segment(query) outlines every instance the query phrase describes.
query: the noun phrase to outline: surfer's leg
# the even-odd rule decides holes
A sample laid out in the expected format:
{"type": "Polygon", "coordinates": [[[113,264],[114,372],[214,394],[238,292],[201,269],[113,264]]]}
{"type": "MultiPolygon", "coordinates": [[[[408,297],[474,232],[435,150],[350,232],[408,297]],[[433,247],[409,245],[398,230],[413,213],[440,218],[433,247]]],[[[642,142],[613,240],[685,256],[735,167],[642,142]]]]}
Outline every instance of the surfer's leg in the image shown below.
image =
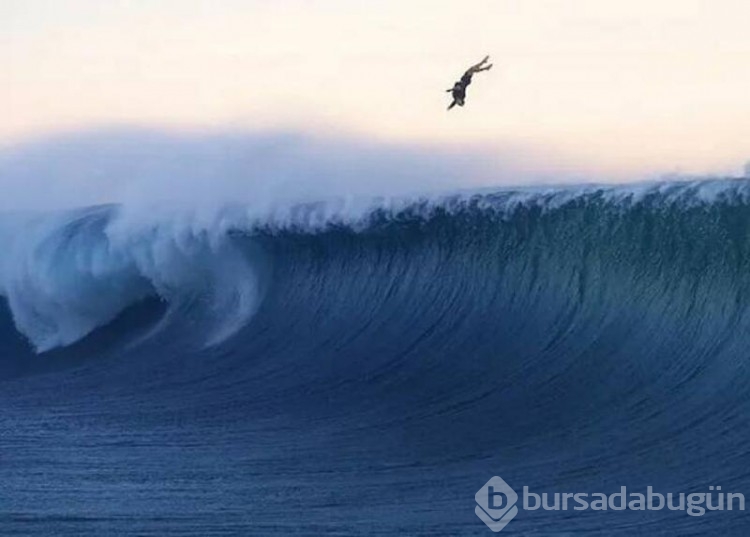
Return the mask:
{"type": "Polygon", "coordinates": [[[492,66],[492,64],[490,64],[486,66],[479,66],[481,65],[473,66],[464,74],[464,77],[468,77],[470,81],[472,75],[479,72],[490,70],[492,66]]]}
{"type": "Polygon", "coordinates": [[[485,56],[480,62],[470,67],[467,71],[467,73],[473,73],[489,69],[489,67],[484,68],[483,66],[489,61],[489,56],[485,56]]]}

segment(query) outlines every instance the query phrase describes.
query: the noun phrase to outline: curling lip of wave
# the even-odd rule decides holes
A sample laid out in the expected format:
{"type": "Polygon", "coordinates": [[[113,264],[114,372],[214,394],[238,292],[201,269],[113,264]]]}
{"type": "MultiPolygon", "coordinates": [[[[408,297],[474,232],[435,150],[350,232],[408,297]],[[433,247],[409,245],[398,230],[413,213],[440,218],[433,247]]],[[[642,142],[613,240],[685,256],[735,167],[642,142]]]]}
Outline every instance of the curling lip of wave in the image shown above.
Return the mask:
{"type": "Polygon", "coordinates": [[[221,341],[243,326],[257,306],[261,290],[256,275],[247,258],[223,236],[210,236],[209,230],[194,228],[178,219],[156,225],[126,226],[121,218],[122,208],[105,206],[29,218],[17,215],[5,221],[2,234],[4,257],[2,268],[2,288],[18,328],[40,352],[75,342],[96,328],[110,322],[126,307],[148,296],[157,296],[169,303],[171,312],[188,309],[201,318],[208,344],[221,341]]]}

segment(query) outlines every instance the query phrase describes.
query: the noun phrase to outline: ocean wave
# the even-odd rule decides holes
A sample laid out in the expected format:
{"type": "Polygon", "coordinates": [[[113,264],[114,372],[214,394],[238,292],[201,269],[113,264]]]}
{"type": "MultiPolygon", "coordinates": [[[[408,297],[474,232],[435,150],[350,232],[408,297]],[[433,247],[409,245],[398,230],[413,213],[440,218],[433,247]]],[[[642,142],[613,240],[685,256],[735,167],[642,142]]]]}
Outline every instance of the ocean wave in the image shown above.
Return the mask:
{"type": "Polygon", "coordinates": [[[211,235],[209,229],[192,227],[178,218],[167,222],[128,226],[122,216],[122,207],[104,206],[43,216],[12,216],[2,224],[3,261],[1,275],[2,293],[7,299],[17,327],[39,351],[73,343],[97,328],[111,321],[127,307],[149,296],[156,296],[170,304],[170,312],[187,311],[202,320],[205,338],[210,342],[220,341],[243,326],[257,306],[261,290],[250,260],[223,235],[211,235]]]}
{"type": "MultiPolygon", "coordinates": [[[[707,181],[610,187],[597,185],[460,192],[438,197],[350,200],[279,206],[224,205],[198,210],[160,206],[107,206],[43,215],[7,215],[0,224],[2,287],[15,322],[0,308],[0,398],[5,435],[2,500],[19,514],[2,521],[11,531],[79,534],[88,531],[160,535],[166,532],[286,535],[294,532],[356,534],[376,528],[381,534],[480,534],[488,531],[473,514],[473,495],[493,475],[501,475],[515,490],[603,492],[647,489],[675,492],[747,490],[748,336],[750,330],[750,205],[747,181],[707,181]],[[14,339],[16,327],[45,355],[35,357],[14,339]]],[[[700,518],[665,510],[651,515],[629,510],[600,512],[519,511],[511,526],[520,533],[700,534],[746,535],[747,511],[711,512],[700,518]]]]}
{"type": "MultiPolygon", "coordinates": [[[[396,244],[408,239],[428,243],[437,251],[448,246],[466,254],[466,268],[487,256],[477,243],[494,252],[492,262],[507,271],[515,266],[517,283],[533,277],[539,279],[540,262],[548,263],[549,279],[559,278],[559,268],[567,263],[572,271],[588,275],[593,269],[610,271],[608,286],[622,289],[625,260],[642,279],[647,272],[654,277],[685,255],[683,271],[701,252],[704,272],[721,259],[722,249],[733,245],[736,256],[744,244],[726,242],[741,230],[724,227],[746,213],[750,190],[747,182],[726,180],[608,186],[596,185],[545,187],[456,192],[440,196],[336,199],[317,203],[258,206],[229,204],[194,211],[166,206],[104,206],[40,215],[6,215],[0,223],[0,237],[4,253],[0,283],[18,329],[41,351],[70,344],[114,319],[123,309],[150,295],[170,303],[170,312],[184,311],[201,320],[202,334],[208,344],[216,344],[230,337],[250,321],[262,298],[272,250],[284,242],[278,236],[330,234],[335,231],[356,233],[361,241],[388,233],[396,244]]],[[[488,287],[503,285],[490,277],[483,282],[488,287]]],[[[408,265],[417,262],[417,257],[400,261],[408,265]]]]}

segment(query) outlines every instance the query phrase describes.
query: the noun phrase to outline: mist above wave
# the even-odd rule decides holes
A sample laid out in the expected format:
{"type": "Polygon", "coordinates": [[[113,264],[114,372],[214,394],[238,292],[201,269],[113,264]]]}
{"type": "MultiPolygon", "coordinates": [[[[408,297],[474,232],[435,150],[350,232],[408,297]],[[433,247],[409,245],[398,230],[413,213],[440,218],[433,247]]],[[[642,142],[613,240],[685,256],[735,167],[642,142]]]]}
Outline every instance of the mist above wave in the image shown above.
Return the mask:
{"type": "Polygon", "coordinates": [[[72,208],[108,203],[143,204],[166,202],[190,208],[239,202],[259,207],[351,197],[391,196],[502,184],[561,181],[572,174],[556,163],[553,157],[520,147],[492,148],[383,143],[352,136],[293,132],[242,132],[184,133],[133,128],[117,128],[64,134],[5,148],[0,153],[0,181],[5,194],[0,201],[0,210],[72,208]]]}

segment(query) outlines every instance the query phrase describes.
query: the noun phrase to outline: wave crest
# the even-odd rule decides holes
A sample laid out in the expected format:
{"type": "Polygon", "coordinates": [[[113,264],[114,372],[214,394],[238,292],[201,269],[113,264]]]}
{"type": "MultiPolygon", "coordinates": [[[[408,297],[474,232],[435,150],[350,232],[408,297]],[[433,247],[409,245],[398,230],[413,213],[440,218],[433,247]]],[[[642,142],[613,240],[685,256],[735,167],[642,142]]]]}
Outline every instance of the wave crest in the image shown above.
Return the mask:
{"type": "Polygon", "coordinates": [[[147,297],[156,295],[169,303],[169,312],[180,310],[200,319],[207,343],[219,342],[238,330],[253,314],[260,298],[259,280],[249,258],[231,242],[225,234],[209,234],[206,229],[194,227],[189,219],[173,218],[157,222],[152,219],[137,225],[118,208],[106,206],[39,217],[5,217],[0,238],[3,244],[2,290],[9,303],[17,327],[39,352],[70,344],[114,319],[125,308],[147,297]]]}

